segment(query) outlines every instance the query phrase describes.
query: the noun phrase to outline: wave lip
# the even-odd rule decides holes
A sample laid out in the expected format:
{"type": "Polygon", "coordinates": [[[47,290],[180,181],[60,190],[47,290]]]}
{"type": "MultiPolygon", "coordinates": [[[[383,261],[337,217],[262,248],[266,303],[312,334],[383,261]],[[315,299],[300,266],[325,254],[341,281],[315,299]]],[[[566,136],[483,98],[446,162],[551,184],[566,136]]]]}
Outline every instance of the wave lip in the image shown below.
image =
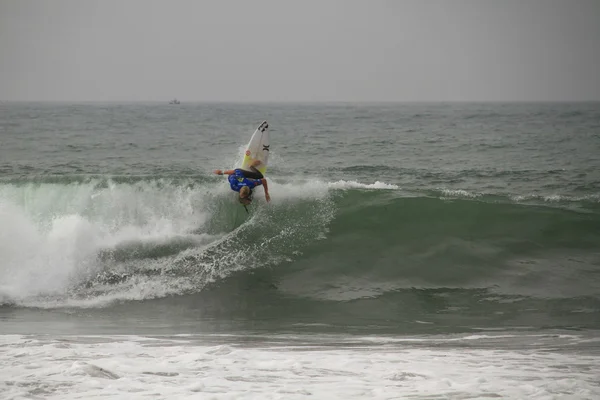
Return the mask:
{"type": "Polygon", "coordinates": [[[332,182],[328,183],[328,187],[335,189],[378,189],[395,190],[399,189],[399,186],[392,184],[384,183],[386,182],[377,181],[371,184],[366,184],[355,181],[338,180],[340,181],[332,182]]]}
{"type": "Polygon", "coordinates": [[[479,193],[475,193],[460,189],[442,189],[441,192],[443,196],[453,197],[474,198],[478,198],[482,196],[484,194],[479,193]]]}
{"type": "Polygon", "coordinates": [[[516,195],[509,197],[515,201],[540,200],[545,202],[552,203],[583,202],[596,203],[600,203],[600,194],[589,194],[585,195],[577,196],[562,194],[553,194],[545,195],[533,194],[528,195],[516,195]]]}

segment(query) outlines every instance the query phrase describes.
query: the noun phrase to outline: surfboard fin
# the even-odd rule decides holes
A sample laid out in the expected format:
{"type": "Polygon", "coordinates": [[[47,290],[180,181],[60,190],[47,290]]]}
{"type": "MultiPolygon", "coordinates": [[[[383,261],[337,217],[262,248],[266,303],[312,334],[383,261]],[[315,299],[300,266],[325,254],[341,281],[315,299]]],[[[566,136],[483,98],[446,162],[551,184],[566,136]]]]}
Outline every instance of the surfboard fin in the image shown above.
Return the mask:
{"type": "Polygon", "coordinates": [[[246,211],[248,215],[249,213],[249,212],[246,205],[243,205],[243,206],[246,211]]]}

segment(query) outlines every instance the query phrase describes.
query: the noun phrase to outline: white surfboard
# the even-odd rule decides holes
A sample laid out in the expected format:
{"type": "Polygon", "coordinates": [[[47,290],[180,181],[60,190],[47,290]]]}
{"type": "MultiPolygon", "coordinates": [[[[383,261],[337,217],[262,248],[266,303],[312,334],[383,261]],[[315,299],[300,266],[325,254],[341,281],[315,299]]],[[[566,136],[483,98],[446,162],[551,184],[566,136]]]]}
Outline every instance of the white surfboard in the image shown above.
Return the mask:
{"type": "Polygon", "coordinates": [[[261,163],[257,168],[261,173],[265,174],[267,169],[269,153],[269,140],[268,125],[267,121],[263,121],[255,131],[244,151],[244,156],[241,168],[249,171],[252,162],[257,159],[261,161],[261,163]]]}

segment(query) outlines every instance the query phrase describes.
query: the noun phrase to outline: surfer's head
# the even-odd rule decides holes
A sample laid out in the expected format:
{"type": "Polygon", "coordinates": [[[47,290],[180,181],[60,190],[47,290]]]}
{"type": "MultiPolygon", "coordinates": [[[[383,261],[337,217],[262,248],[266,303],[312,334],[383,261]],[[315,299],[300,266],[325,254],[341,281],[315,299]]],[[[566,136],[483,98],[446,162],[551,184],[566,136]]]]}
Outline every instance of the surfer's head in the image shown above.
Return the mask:
{"type": "Polygon", "coordinates": [[[239,194],[239,202],[245,205],[249,205],[251,203],[252,199],[252,193],[249,187],[248,186],[244,186],[240,189],[239,194]]]}

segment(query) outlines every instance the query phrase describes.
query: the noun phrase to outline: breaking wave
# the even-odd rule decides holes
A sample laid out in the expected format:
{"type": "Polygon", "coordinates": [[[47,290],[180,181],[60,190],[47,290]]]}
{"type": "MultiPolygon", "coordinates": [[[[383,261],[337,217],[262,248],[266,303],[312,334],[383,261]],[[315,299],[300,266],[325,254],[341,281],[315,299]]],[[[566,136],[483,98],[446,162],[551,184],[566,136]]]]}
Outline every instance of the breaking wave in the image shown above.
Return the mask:
{"type": "Polygon", "coordinates": [[[509,304],[546,299],[581,303],[581,312],[600,310],[600,280],[597,274],[600,215],[586,204],[596,199],[559,198],[569,207],[548,206],[546,199],[498,198],[455,189],[416,194],[385,182],[363,183],[354,181],[278,183],[276,179],[270,185],[273,201],[266,205],[260,188],[248,215],[220,179],[160,179],[141,177],[121,178],[50,179],[35,181],[13,181],[0,183],[0,302],[9,307],[107,307],[114,303],[196,295],[225,282],[251,282],[252,290],[271,288],[287,299],[320,304],[321,311],[331,307],[330,319],[341,312],[358,313],[359,303],[350,312],[348,302],[375,302],[390,313],[393,304],[419,308],[418,299],[429,298],[430,306],[469,303],[509,304]]]}

